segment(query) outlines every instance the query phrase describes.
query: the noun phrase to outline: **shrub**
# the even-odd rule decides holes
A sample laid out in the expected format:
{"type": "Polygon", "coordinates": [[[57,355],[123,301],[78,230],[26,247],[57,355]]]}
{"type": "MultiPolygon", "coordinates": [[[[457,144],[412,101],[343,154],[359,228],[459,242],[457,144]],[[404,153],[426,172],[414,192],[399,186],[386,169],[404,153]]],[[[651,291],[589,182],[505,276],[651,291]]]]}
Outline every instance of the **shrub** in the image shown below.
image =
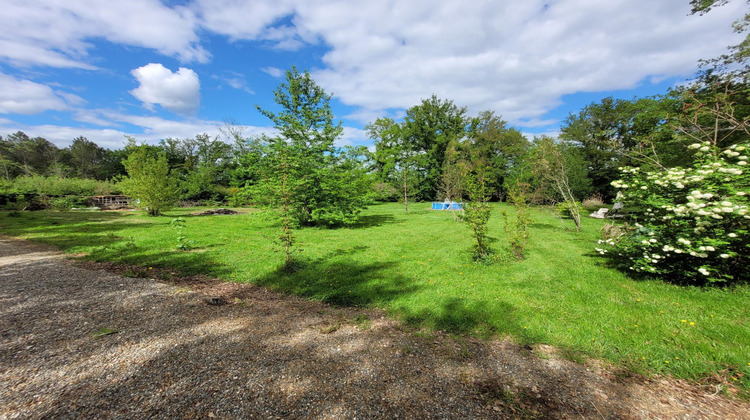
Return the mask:
{"type": "Polygon", "coordinates": [[[669,280],[682,283],[699,284],[747,282],[750,278],[750,254],[748,200],[750,193],[750,175],[747,171],[749,144],[733,145],[722,150],[706,142],[691,144],[690,149],[697,149],[696,163],[690,168],[671,168],[650,172],[641,171],[637,168],[622,168],[623,178],[611,184],[620,190],[624,203],[633,205],[633,226],[620,238],[603,241],[605,248],[596,248],[600,253],[609,255],[622,267],[635,272],[659,275],[669,280]]]}
{"type": "Polygon", "coordinates": [[[51,210],[66,211],[76,207],[86,207],[88,204],[88,197],[72,196],[67,196],[63,197],[49,198],[48,205],[51,210]]]}
{"type": "Polygon", "coordinates": [[[605,205],[600,195],[595,195],[591,197],[584,200],[580,205],[587,211],[595,211],[605,206],[605,205]]]}

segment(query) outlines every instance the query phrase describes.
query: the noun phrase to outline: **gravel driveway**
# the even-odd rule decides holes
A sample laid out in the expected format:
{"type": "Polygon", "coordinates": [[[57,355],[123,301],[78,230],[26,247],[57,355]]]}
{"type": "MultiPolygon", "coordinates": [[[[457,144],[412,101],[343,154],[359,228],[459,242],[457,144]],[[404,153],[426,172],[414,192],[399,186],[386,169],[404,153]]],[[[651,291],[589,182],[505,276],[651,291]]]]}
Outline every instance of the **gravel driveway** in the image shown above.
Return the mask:
{"type": "Polygon", "coordinates": [[[35,418],[192,418],[304,418],[327,419],[360,418],[710,418],[742,418],[750,412],[750,405],[716,395],[713,388],[701,388],[673,380],[627,377],[597,363],[578,364],[559,358],[551,347],[522,348],[506,340],[484,341],[421,333],[387,318],[378,312],[335,308],[273,293],[261,288],[208,281],[170,285],[144,278],[130,278],[75,265],[51,249],[23,241],[0,238],[0,419],[35,418]]]}

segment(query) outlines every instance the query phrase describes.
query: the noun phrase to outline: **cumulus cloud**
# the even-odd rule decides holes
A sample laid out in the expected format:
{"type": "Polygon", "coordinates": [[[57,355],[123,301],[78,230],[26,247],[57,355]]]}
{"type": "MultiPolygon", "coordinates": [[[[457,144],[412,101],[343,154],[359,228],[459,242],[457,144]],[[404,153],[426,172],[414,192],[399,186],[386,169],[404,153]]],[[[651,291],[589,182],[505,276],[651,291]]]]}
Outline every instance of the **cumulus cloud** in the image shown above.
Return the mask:
{"type": "Polygon", "coordinates": [[[198,24],[192,11],[185,7],[169,7],[156,0],[136,0],[107,2],[92,0],[77,1],[37,0],[31,3],[25,0],[4,0],[3,5],[3,23],[0,27],[0,58],[15,65],[93,69],[97,67],[89,62],[88,53],[93,46],[90,41],[95,38],[121,44],[153,49],[164,55],[173,56],[185,62],[193,61],[206,62],[211,56],[200,44],[197,32],[198,24]]]}
{"type": "Polygon", "coordinates": [[[689,4],[684,0],[603,2],[589,0],[505,2],[487,0],[464,3],[427,1],[354,3],[346,1],[317,0],[297,5],[295,21],[300,31],[317,33],[331,49],[323,57],[326,67],[315,72],[315,79],[345,103],[372,110],[410,107],[433,93],[469,107],[471,112],[493,108],[505,118],[518,125],[538,125],[543,114],[560,105],[562,95],[585,91],[590,92],[633,88],[651,77],[688,76],[695,71],[697,59],[719,55],[730,44],[740,39],[731,34],[730,22],[743,14],[742,4],[730,4],[705,16],[688,16],[689,4]]]}
{"type": "Polygon", "coordinates": [[[200,103],[200,82],[198,76],[193,70],[181,67],[175,73],[158,63],[150,63],[144,66],[135,69],[130,72],[140,83],[139,87],[130,91],[132,95],[141,101],[146,108],[151,109],[157,104],[166,109],[179,114],[196,114],[200,103]]]}
{"type": "Polygon", "coordinates": [[[236,0],[198,0],[193,3],[192,9],[199,18],[203,27],[213,32],[227,36],[232,40],[256,40],[267,41],[281,49],[293,50],[301,47],[304,43],[313,41],[309,34],[303,32],[291,25],[282,23],[281,19],[293,15],[296,1],[290,0],[256,1],[236,0]]]}
{"type": "Polygon", "coordinates": [[[9,114],[37,114],[49,110],[65,110],[70,107],[64,98],[79,104],[82,99],[78,96],[63,92],[56,93],[53,89],[46,85],[26,80],[19,79],[5,74],[0,73],[0,113],[9,114]]]}

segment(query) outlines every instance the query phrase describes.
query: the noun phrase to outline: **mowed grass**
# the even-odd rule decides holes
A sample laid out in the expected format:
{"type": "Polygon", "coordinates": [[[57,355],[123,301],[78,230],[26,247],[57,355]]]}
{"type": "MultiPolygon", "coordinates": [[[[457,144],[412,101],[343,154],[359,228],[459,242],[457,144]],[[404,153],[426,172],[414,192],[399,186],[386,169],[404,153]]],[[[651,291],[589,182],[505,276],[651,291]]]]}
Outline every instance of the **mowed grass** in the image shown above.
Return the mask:
{"type": "MultiPolygon", "coordinates": [[[[91,259],[170,269],[185,274],[202,273],[232,281],[253,283],[337,305],[379,307],[417,327],[439,329],[459,334],[510,337],[520,343],[555,345],[568,357],[580,361],[586,356],[600,358],[639,373],[667,373],[692,380],[727,381],[747,390],[750,384],[750,286],[727,289],[675,286],[656,280],[636,280],[612,268],[594,250],[603,221],[585,217],[582,232],[575,232],[570,220],[560,221],[547,207],[534,208],[526,260],[505,259],[491,265],[477,264],[471,258],[472,239],[467,225],[454,221],[450,212],[429,210],[429,203],[414,205],[407,216],[398,204],[375,205],[366,210],[358,226],[345,229],[309,228],[295,231],[301,252],[295,256],[301,262],[299,270],[291,274],[280,268],[285,257],[272,242],[280,230],[272,213],[245,209],[237,216],[190,216],[191,209],[178,209],[156,219],[137,212],[70,213],[62,212],[33,212],[14,217],[0,213],[1,233],[52,244],[70,253],[84,253],[91,259]],[[185,233],[196,249],[187,252],[175,250],[178,232],[168,223],[177,215],[186,218],[185,233]]],[[[496,205],[490,224],[493,245],[501,254],[508,251],[499,210],[513,213],[510,206],[496,205]]]]}

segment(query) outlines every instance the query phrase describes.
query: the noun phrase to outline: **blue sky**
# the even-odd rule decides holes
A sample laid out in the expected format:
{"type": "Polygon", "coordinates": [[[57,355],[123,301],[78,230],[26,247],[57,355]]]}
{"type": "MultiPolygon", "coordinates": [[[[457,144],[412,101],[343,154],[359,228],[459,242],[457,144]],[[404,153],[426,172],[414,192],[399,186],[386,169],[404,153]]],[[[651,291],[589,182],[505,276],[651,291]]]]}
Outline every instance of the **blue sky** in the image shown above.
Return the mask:
{"type": "Polygon", "coordinates": [[[4,23],[0,27],[0,136],[21,130],[32,136],[43,136],[63,148],[80,134],[106,148],[120,148],[126,134],[149,144],[166,137],[190,137],[203,132],[216,135],[227,120],[242,127],[247,137],[270,131],[270,123],[254,109],[256,104],[274,110],[273,92],[290,65],[309,70],[317,82],[334,95],[334,111],[346,129],[338,144],[371,144],[363,132],[364,125],[380,116],[402,117],[404,110],[435,94],[467,108],[471,116],[490,108],[525,134],[556,134],[566,115],[606,96],[630,98],[662,93],[696,73],[698,59],[717,56],[742,37],[731,30],[731,23],[745,13],[746,2],[734,0],[704,16],[689,15],[689,0],[501,0],[448,1],[332,0],[192,0],[160,2],[156,0],[3,0],[4,23]]]}

